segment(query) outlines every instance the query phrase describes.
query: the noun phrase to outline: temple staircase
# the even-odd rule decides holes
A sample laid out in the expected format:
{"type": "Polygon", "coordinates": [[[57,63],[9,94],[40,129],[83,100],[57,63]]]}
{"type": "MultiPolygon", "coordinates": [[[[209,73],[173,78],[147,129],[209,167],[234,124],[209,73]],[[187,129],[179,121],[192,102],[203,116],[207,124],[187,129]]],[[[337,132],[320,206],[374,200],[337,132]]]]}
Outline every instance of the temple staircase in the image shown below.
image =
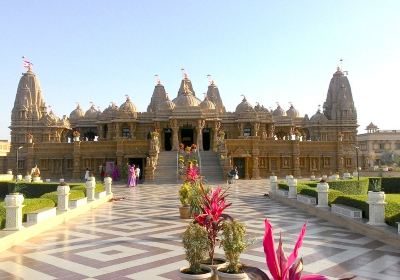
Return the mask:
{"type": "Polygon", "coordinates": [[[162,151],[159,153],[158,162],[155,172],[155,177],[153,182],[151,183],[158,184],[176,184],[177,182],[177,155],[176,151],[162,151]]]}
{"type": "Polygon", "coordinates": [[[219,160],[218,155],[216,152],[210,151],[202,151],[200,152],[201,162],[201,175],[206,177],[207,182],[208,182],[212,184],[219,184],[226,183],[226,180],[224,178],[223,170],[220,164],[219,160]]]}

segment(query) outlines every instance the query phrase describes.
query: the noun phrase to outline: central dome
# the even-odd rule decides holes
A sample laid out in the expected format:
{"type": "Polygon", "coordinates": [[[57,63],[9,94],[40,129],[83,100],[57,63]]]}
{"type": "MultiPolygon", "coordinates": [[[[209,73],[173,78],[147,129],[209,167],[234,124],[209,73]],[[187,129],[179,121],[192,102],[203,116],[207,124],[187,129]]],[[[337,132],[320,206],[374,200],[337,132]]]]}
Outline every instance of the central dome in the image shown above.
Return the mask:
{"type": "Polygon", "coordinates": [[[200,105],[201,101],[191,94],[183,94],[179,96],[174,100],[176,107],[196,107],[200,105]]]}
{"type": "Polygon", "coordinates": [[[249,112],[253,112],[255,111],[253,107],[251,105],[247,100],[245,97],[244,97],[242,101],[236,108],[235,112],[238,113],[249,112]]]}

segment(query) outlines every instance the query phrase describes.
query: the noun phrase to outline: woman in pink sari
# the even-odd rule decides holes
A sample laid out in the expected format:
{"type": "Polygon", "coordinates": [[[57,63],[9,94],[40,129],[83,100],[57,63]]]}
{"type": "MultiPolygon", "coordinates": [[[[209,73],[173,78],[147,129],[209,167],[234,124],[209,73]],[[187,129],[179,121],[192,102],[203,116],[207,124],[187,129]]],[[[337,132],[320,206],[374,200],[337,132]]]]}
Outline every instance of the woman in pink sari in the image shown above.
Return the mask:
{"type": "Polygon", "coordinates": [[[136,165],[129,165],[128,168],[128,187],[135,187],[136,185],[135,167],[135,166],[136,165]]]}

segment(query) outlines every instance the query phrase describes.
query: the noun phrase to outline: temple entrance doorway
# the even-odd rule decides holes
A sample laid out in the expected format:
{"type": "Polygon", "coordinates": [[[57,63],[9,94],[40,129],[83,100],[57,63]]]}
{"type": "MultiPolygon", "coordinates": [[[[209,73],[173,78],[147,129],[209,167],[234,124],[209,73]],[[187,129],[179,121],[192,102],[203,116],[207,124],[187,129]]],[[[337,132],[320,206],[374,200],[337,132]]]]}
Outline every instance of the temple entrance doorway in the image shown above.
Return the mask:
{"type": "Polygon", "coordinates": [[[130,158],[128,159],[129,165],[130,165],[134,164],[136,168],[138,165],[140,169],[140,173],[139,180],[141,180],[143,178],[144,168],[145,159],[143,158],[130,158]]]}
{"type": "Polygon", "coordinates": [[[165,128],[164,131],[164,145],[165,151],[171,151],[172,149],[172,140],[171,142],[172,136],[172,130],[169,128],[165,128]]]}
{"type": "Polygon", "coordinates": [[[246,166],[245,165],[245,158],[233,158],[233,165],[237,167],[238,168],[239,178],[241,179],[245,178],[245,170],[246,166]]]}
{"type": "Polygon", "coordinates": [[[193,140],[194,137],[193,136],[194,134],[193,129],[189,128],[182,128],[181,131],[181,143],[182,143],[186,146],[184,147],[190,146],[194,143],[193,140]]]}
{"type": "Polygon", "coordinates": [[[202,138],[203,146],[203,150],[206,151],[210,150],[210,129],[208,128],[204,128],[202,132],[202,138]]]}

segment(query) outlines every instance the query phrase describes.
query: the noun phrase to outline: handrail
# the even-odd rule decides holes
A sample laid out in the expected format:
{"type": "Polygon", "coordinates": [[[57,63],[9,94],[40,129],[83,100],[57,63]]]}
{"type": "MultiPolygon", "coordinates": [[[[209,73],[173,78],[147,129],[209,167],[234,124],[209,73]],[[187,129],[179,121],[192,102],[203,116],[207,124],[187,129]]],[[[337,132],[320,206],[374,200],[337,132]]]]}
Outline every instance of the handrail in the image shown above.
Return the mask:
{"type": "Polygon", "coordinates": [[[197,151],[198,156],[199,168],[199,174],[202,175],[202,171],[201,173],[202,167],[202,162],[200,152],[198,148],[197,151]]]}
{"type": "Polygon", "coordinates": [[[179,149],[176,154],[176,180],[178,183],[179,179],[179,149]]]}

